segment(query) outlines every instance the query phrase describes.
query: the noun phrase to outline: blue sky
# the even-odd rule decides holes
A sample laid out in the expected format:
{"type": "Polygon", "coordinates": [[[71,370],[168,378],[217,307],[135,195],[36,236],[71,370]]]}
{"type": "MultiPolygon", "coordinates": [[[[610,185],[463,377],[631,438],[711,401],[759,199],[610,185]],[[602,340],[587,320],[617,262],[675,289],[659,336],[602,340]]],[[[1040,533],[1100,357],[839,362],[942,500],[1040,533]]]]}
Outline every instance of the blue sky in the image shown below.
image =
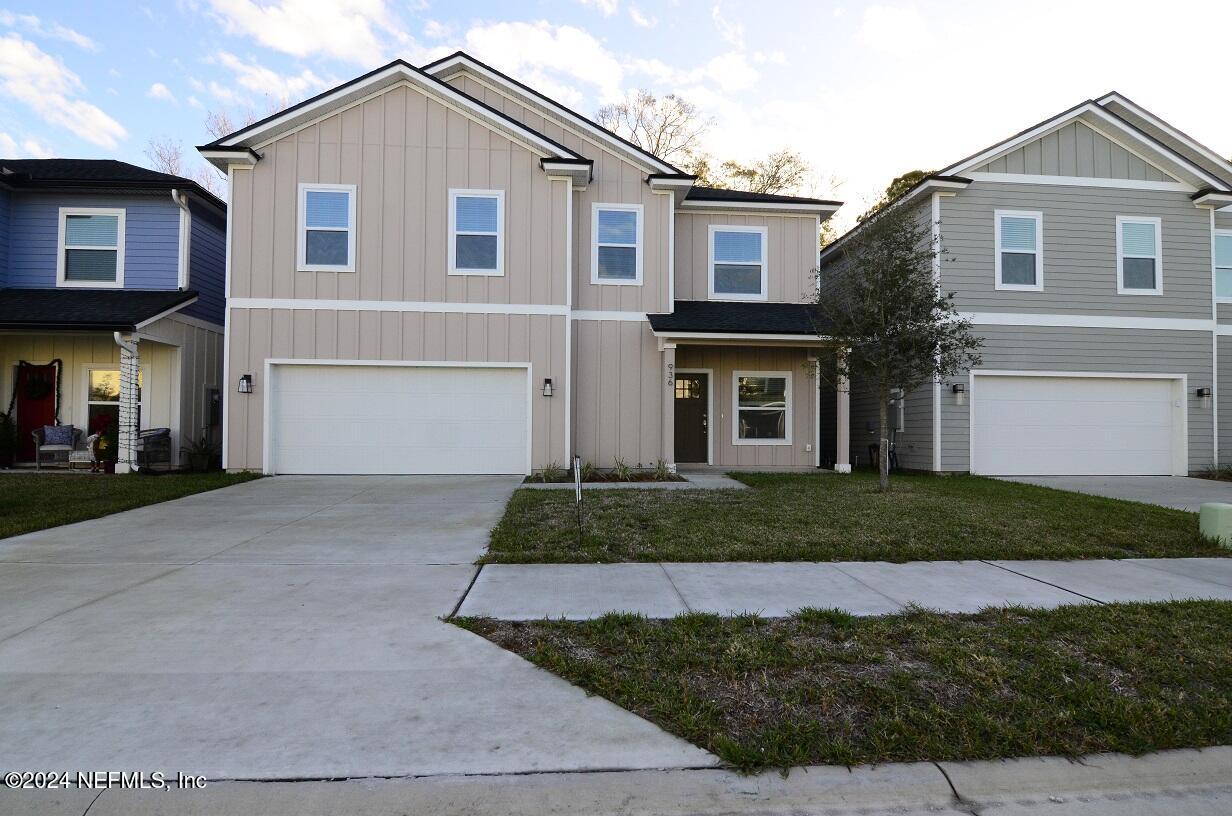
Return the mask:
{"type": "Polygon", "coordinates": [[[185,144],[191,169],[200,166],[191,146],[209,140],[203,123],[206,111],[264,112],[318,92],[398,56],[419,64],[460,47],[585,113],[637,87],[683,94],[714,120],[705,142],[715,156],[748,159],[785,146],[801,151],[817,170],[813,191],[849,200],[853,216],[896,174],[912,168],[935,169],[1087,98],[1116,88],[1225,155],[1232,155],[1232,109],[1217,53],[1207,57],[1199,43],[1220,41],[1204,32],[1232,32],[1232,2],[1183,2],[1165,14],[1157,2],[1077,0],[1022,2],[785,2],[570,0],[519,2],[441,2],[434,0],[185,0],[138,3],[63,2],[0,5],[0,155],[107,156],[142,164],[149,137],[169,137],[185,144]]]}

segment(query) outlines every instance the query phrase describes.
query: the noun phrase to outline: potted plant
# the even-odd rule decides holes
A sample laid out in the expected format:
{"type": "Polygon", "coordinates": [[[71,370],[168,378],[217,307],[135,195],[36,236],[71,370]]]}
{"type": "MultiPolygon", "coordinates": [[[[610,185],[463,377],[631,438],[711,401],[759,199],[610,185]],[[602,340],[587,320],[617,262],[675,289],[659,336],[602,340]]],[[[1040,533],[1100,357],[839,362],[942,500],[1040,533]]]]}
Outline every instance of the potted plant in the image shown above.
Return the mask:
{"type": "Polygon", "coordinates": [[[187,447],[181,448],[181,453],[187,456],[190,470],[197,472],[203,472],[211,469],[218,449],[207,436],[204,435],[187,447]]]}
{"type": "Polygon", "coordinates": [[[17,434],[16,425],[10,413],[0,412],[0,468],[11,468],[14,462],[17,445],[17,434]]]}

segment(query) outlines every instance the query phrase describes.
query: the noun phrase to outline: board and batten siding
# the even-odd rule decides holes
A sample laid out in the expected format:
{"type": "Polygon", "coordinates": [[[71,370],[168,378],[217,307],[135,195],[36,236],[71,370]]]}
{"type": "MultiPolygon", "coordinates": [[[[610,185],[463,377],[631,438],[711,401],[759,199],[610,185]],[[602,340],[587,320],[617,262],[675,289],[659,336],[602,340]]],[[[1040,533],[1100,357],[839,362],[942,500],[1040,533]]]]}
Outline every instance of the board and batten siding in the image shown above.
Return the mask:
{"type": "Polygon", "coordinates": [[[263,414],[266,386],[264,379],[265,360],[273,358],[410,362],[529,362],[532,394],[532,466],[537,469],[551,462],[562,463],[569,457],[565,447],[566,399],[561,391],[551,398],[541,396],[542,380],[550,377],[558,386],[564,382],[567,357],[564,316],[385,311],[256,309],[233,309],[230,315],[230,371],[233,380],[246,373],[254,375],[254,394],[227,394],[228,430],[228,469],[262,469],[263,414]]]}
{"type": "MultiPolygon", "coordinates": [[[[1175,374],[1187,376],[1188,463],[1190,472],[1202,471],[1212,463],[1213,410],[1202,406],[1195,389],[1212,385],[1211,334],[1205,331],[988,326],[975,327],[983,341],[981,369],[992,370],[1175,374]]],[[[960,407],[948,385],[956,382],[969,383],[967,373],[948,378],[942,388],[942,469],[948,471],[969,471],[970,423],[970,400],[960,407]]],[[[977,380],[974,399],[979,401],[977,380]]]]}
{"type": "Polygon", "coordinates": [[[219,325],[223,325],[225,305],[224,295],[226,223],[213,213],[205,215],[202,207],[189,205],[192,215],[191,222],[188,287],[198,293],[198,301],[182,309],[184,314],[219,325]]]}
{"type": "Polygon", "coordinates": [[[242,298],[291,298],[532,304],[565,304],[566,264],[567,183],[549,179],[539,165],[540,155],[403,83],[257,148],[262,157],[252,169],[233,172],[231,297],[242,298]],[[312,182],[357,185],[355,272],[297,272],[298,184],[312,182]],[[448,275],[448,191],[452,188],[504,190],[504,276],[448,275]]]}
{"type": "MultiPolygon", "coordinates": [[[[174,314],[157,321],[142,330],[142,336],[163,340],[175,358],[173,373],[177,373],[179,384],[178,394],[171,413],[178,418],[173,440],[175,453],[199,439],[206,433],[209,420],[209,406],[206,393],[211,389],[222,389],[223,359],[223,333],[206,328],[198,323],[181,320],[174,314]]],[[[148,342],[141,346],[142,356],[150,346],[148,342]]]]}
{"type": "Polygon", "coordinates": [[[720,212],[679,212],[676,216],[675,261],[675,297],[679,300],[705,300],[709,298],[709,227],[715,226],[765,227],[767,231],[767,300],[773,302],[804,302],[812,300],[816,291],[816,273],[818,262],[818,222],[815,216],[746,215],[720,212]]]}
{"type": "MultiPolygon", "coordinates": [[[[576,455],[600,468],[610,468],[618,457],[631,467],[652,467],[660,459],[665,459],[662,442],[663,412],[663,355],[646,321],[574,320],[572,324],[574,346],[573,359],[572,397],[574,412],[573,432],[576,455]]],[[[679,361],[683,345],[677,352],[677,367],[684,367],[679,361]]]]}
{"type": "Polygon", "coordinates": [[[1140,158],[1080,121],[1073,121],[975,169],[974,172],[983,172],[1169,182],[1176,182],[1175,178],[1140,158]]]}
{"type": "Polygon", "coordinates": [[[667,312],[669,299],[670,237],[674,209],[672,194],[653,192],[646,183],[647,171],[592,138],[585,138],[573,127],[539,107],[527,104],[465,72],[449,77],[448,82],[461,91],[594,161],[593,178],[587,189],[574,194],[573,231],[573,307],[583,310],[667,312]],[[595,203],[641,204],[643,208],[643,252],[644,264],[642,286],[592,284],[591,241],[592,210],[595,203]]]}
{"type": "Polygon", "coordinates": [[[1211,244],[1208,212],[1194,207],[1187,194],[1181,192],[1009,183],[977,182],[954,196],[941,198],[941,231],[947,258],[942,264],[942,289],[956,293],[955,304],[963,312],[1075,313],[1127,316],[1211,319],[1211,244]],[[1043,291],[995,290],[994,212],[998,209],[1038,211],[1043,213],[1043,291]],[[1161,218],[1162,244],[1162,295],[1117,294],[1117,216],[1144,216],[1161,218]]]}
{"type": "Polygon", "coordinates": [[[710,432],[714,434],[713,445],[715,466],[747,469],[794,469],[815,467],[814,445],[818,443],[819,420],[817,405],[819,384],[813,363],[806,358],[818,352],[808,349],[784,347],[693,346],[679,345],[676,351],[676,369],[712,369],[712,391],[715,402],[710,409],[710,432]],[[735,371],[784,372],[791,374],[791,445],[733,445],[733,376],[735,371]]]}

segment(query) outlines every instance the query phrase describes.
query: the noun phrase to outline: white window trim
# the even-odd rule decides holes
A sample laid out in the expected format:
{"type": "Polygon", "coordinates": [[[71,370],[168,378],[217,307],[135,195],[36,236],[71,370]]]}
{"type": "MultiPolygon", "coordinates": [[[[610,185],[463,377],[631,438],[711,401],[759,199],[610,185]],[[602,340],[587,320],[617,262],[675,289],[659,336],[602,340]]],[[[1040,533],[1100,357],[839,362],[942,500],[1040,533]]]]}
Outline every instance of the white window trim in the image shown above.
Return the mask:
{"type": "MultiPolygon", "coordinates": [[[[764,226],[744,226],[711,224],[708,230],[708,295],[710,299],[740,301],[768,301],[768,228],[764,226]],[[745,294],[716,293],[714,282],[715,260],[714,253],[716,232],[736,232],[759,233],[761,237],[761,291],[759,295],[745,294]]],[[[724,265],[732,265],[730,261],[724,265]]]]}
{"type": "MultiPolygon", "coordinates": [[[[89,400],[90,373],[95,370],[120,370],[120,361],[111,362],[94,362],[82,363],[80,367],[81,397],[79,408],[74,413],[80,418],[77,426],[83,430],[83,440],[89,433],[89,407],[93,404],[117,404],[108,402],[89,400]]],[[[148,365],[143,364],[139,366],[141,381],[141,397],[139,403],[140,417],[138,430],[142,430],[140,422],[150,423],[149,403],[150,397],[150,370],[148,365]]],[[[179,429],[172,429],[174,435],[179,429]]]]}
{"type": "Polygon", "coordinates": [[[503,190],[459,189],[451,188],[448,192],[448,275],[477,276],[486,276],[491,277],[504,276],[505,218],[505,194],[503,190]],[[497,202],[497,229],[495,233],[497,240],[496,269],[482,269],[458,268],[456,261],[456,238],[459,234],[489,236],[494,233],[469,231],[458,233],[456,225],[456,202],[459,197],[482,197],[495,198],[497,202]]]}
{"type": "Polygon", "coordinates": [[[297,271],[351,272],[355,271],[356,259],[355,255],[357,226],[356,213],[357,186],[352,184],[299,183],[298,190],[297,271]],[[308,228],[306,224],[306,196],[309,191],[348,192],[348,228],[344,230],[337,228],[312,228],[319,231],[346,231],[348,235],[348,263],[344,265],[326,264],[309,264],[306,260],[306,235],[308,228]]]}
{"type": "Polygon", "coordinates": [[[64,288],[124,288],[124,271],[126,216],[125,208],[60,207],[59,212],[57,249],[56,286],[64,288]],[[101,247],[66,246],[66,224],[68,215],[102,215],[117,216],[116,276],[114,281],[71,281],[65,279],[65,257],[67,249],[88,249],[95,250],[106,249],[101,247]]]}
{"type": "Polygon", "coordinates": [[[1029,211],[999,210],[994,211],[995,255],[995,289],[1010,291],[1043,291],[1043,212],[1029,211]],[[1025,218],[1033,219],[1036,223],[1035,272],[1036,283],[1032,285],[1008,284],[1002,282],[1002,217],[1025,218]]]}
{"type": "MultiPolygon", "coordinates": [[[[745,371],[739,370],[732,373],[731,387],[732,423],[731,427],[732,435],[731,439],[732,445],[741,446],[745,445],[756,446],[790,446],[792,442],[792,424],[793,420],[792,399],[792,373],[788,371],[745,371]],[[739,434],[739,414],[742,409],[739,405],[739,379],[743,377],[772,377],[785,379],[784,431],[786,436],[782,439],[740,439],[739,434]]],[[[742,410],[758,410],[753,408],[745,408],[742,410]]]]}
{"type": "MultiPolygon", "coordinates": [[[[1117,294],[1134,295],[1162,295],[1163,289],[1163,266],[1162,223],[1161,218],[1148,216],[1116,216],[1117,294]],[[1156,263],[1155,287],[1151,289],[1128,288],[1124,287],[1123,268],[1123,261],[1126,257],[1123,252],[1122,227],[1126,223],[1150,223],[1155,227],[1156,253],[1154,259],[1156,263]]],[[[1149,257],[1151,256],[1128,256],[1132,258],[1149,257]]]]}
{"type": "MultiPolygon", "coordinates": [[[[1217,237],[1227,237],[1232,238],[1232,229],[1216,229],[1213,234],[1217,237]]],[[[1218,266],[1217,256],[1213,255],[1212,260],[1212,264],[1217,279],[1219,269],[1225,269],[1232,270],[1232,266],[1224,267],[1218,266]]],[[[1232,297],[1216,297],[1216,302],[1221,303],[1232,303],[1232,297]]],[[[1214,248],[1211,250],[1214,252],[1214,248]]]]}
{"type": "MultiPolygon", "coordinates": [[[[644,243],[644,207],[640,204],[612,203],[601,203],[597,202],[592,204],[591,241],[592,248],[591,255],[591,283],[596,285],[639,286],[643,285],[644,243]],[[606,210],[632,212],[636,213],[636,258],[635,265],[636,273],[633,279],[600,278],[599,273],[598,252],[600,244],[598,237],[598,219],[600,210],[606,210]]],[[[628,244],[610,244],[610,246],[628,247],[628,244]]]]}

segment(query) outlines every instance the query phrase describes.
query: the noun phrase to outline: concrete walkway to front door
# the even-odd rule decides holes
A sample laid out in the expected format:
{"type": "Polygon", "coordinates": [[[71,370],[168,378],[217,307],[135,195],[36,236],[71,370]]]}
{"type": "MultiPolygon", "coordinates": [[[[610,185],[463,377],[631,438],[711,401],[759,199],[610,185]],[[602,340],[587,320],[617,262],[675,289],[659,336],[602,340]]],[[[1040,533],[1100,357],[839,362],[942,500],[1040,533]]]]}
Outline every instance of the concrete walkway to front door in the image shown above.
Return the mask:
{"type": "Polygon", "coordinates": [[[974,612],[984,607],[1014,605],[1041,607],[1124,601],[1161,601],[1192,598],[1232,600],[1232,558],[1062,561],[950,561],[895,564],[882,562],[694,563],[664,563],[489,565],[483,568],[459,609],[459,614],[521,621],[546,618],[590,619],[609,612],[629,612],[661,618],[692,611],[725,614],[755,613],[771,617],[788,615],[802,608],[839,608],[858,615],[892,614],[912,605],[948,612],[974,612]]]}
{"type": "Polygon", "coordinates": [[[7,770],[179,771],[219,779],[278,780],[712,766],[717,758],[598,697],[593,697],[476,635],[444,622],[476,573],[472,566],[520,479],[472,477],[274,477],[81,523],[0,541],[0,764],[7,770]]]}

